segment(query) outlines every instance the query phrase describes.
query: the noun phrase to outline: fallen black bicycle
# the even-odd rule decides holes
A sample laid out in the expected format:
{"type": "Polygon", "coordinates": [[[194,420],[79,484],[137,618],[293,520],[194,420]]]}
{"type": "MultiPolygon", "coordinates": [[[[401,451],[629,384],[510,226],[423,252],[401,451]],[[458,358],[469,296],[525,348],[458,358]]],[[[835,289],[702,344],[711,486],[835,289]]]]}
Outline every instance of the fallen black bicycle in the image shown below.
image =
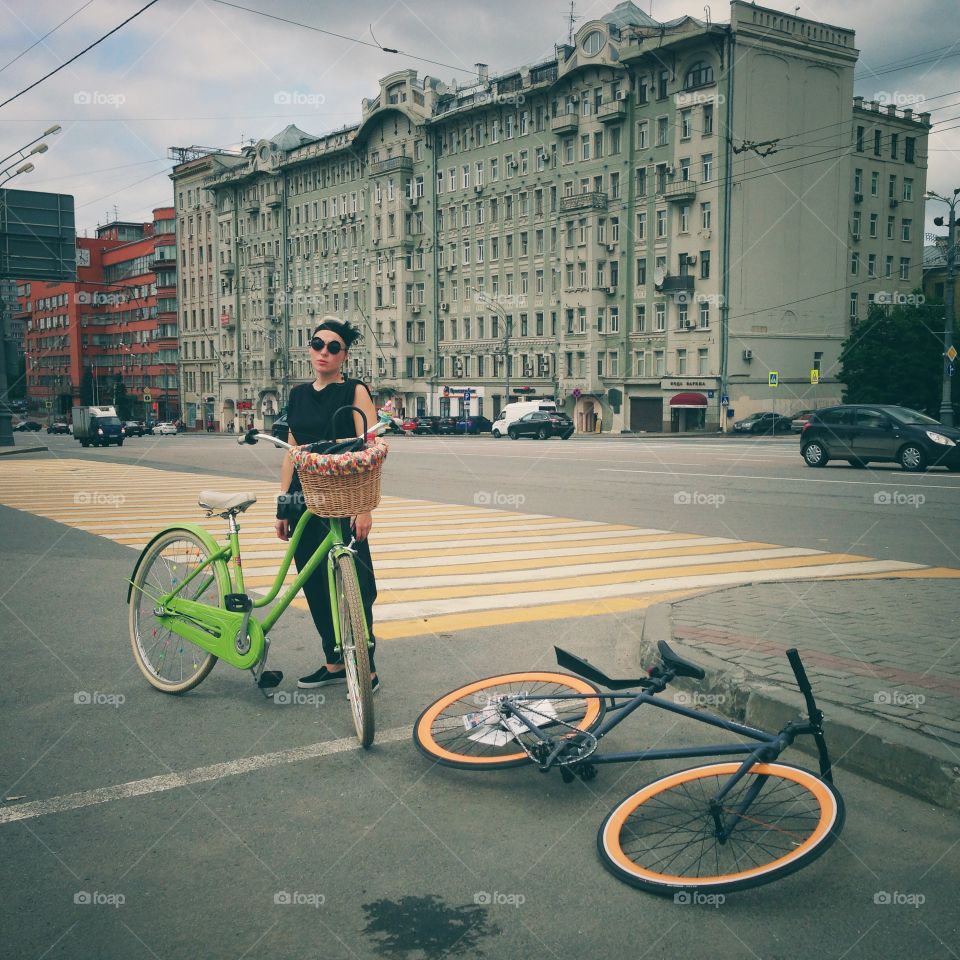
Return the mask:
{"type": "Polygon", "coordinates": [[[558,768],[565,782],[594,779],[599,764],[649,760],[746,755],[744,759],[711,762],[662,777],[627,796],[608,814],[598,833],[598,851],[605,866],[621,880],[653,893],[672,895],[684,890],[717,893],[754,887],[777,880],[808,865],[831,846],[844,824],[844,802],[832,782],[831,764],[823,731],[823,721],[797,650],[786,652],[806,704],[807,718],[791,721],[775,734],[677,703],[660,695],[676,677],[704,678],[704,670],[659,642],[661,663],[644,678],[611,679],[587,661],[555,647],[559,666],[576,675],[531,670],[477,680],[444,695],[424,710],[414,726],[414,742],[425,755],[440,764],[470,770],[492,770],[534,763],[543,773],[558,768]],[[745,742],[602,754],[597,749],[604,736],[645,703],[748,738],[745,742]],[[818,749],[820,775],[778,760],[798,736],[812,736],[818,749]]]}

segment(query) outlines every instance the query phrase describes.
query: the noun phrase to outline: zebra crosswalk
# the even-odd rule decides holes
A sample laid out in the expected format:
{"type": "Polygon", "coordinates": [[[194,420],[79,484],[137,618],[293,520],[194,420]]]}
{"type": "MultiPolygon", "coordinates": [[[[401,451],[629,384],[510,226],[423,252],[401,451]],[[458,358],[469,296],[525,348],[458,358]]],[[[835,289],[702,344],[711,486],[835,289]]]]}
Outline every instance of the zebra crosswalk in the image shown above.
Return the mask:
{"type": "MultiPolygon", "coordinates": [[[[753,582],[843,577],[960,575],[920,564],[729,538],[399,497],[384,497],[376,513],[371,545],[379,590],[375,613],[378,638],[385,639],[443,633],[476,627],[627,612],[707,588],[753,582]]],[[[275,483],[242,481],[124,464],[63,460],[47,463],[7,462],[0,465],[0,503],[140,550],[160,527],[180,521],[197,522],[219,540],[226,534],[221,518],[206,518],[196,504],[201,489],[250,490],[259,500],[241,519],[245,580],[248,590],[265,592],[280,569],[285,547],[273,534],[275,483]]],[[[293,605],[307,609],[301,596],[293,605]]]]}

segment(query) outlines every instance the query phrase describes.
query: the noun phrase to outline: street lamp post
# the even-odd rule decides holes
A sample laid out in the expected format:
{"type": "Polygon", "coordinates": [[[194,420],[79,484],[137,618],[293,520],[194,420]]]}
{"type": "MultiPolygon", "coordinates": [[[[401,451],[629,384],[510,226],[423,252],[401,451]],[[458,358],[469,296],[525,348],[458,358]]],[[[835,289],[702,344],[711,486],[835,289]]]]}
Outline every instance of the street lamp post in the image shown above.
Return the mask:
{"type": "MultiPolygon", "coordinates": [[[[960,193],[960,188],[955,188],[951,198],[944,197],[932,191],[927,192],[926,197],[946,203],[949,209],[946,253],[947,279],[945,295],[945,309],[943,343],[943,363],[941,401],[939,417],[941,424],[952,427],[954,423],[950,372],[951,362],[947,354],[952,345],[955,325],[955,288],[956,252],[955,232],[956,222],[956,207],[960,193]]],[[[936,217],[933,222],[938,226],[944,226],[944,217],[936,217]]]]}

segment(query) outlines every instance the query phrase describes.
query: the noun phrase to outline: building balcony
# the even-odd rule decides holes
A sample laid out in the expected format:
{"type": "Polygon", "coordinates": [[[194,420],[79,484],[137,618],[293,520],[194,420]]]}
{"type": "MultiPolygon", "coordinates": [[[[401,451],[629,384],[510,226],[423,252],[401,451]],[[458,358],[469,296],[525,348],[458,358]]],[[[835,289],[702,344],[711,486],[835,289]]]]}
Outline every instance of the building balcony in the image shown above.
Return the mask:
{"type": "Polygon", "coordinates": [[[221,274],[228,276],[232,276],[235,272],[236,267],[233,262],[227,262],[220,265],[219,270],[221,274]]]}
{"type": "Polygon", "coordinates": [[[273,267],[275,264],[275,257],[272,255],[263,255],[261,256],[251,256],[249,259],[248,265],[252,267],[273,267]]]}
{"type": "Polygon", "coordinates": [[[688,275],[670,276],[665,276],[659,288],[661,292],[674,294],[681,293],[692,294],[694,289],[694,276],[689,274],[688,275]]]}
{"type": "Polygon", "coordinates": [[[578,128],[579,118],[577,113],[565,113],[551,119],[551,131],[555,134],[564,134],[576,132],[578,128]]]}
{"type": "Polygon", "coordinates": [[[663,197],[669,201],[691,201],[695,199],[697,191],[697,182],[689,179],[685,180],[681,179],[667,183],[663,191],[663,197]]]}
{"type": "Polygon", "coordinates": [[[371,164],[369,168],[369,173],[375,176],[393,172],[412,172],[413,168],[413,159],[408,156],[397,156],[388,158],[384,160],[371,164]]]}
{"type": "Polygon", "coordinates": [[[597,191],[591,191],[575,195],[562,197],[560,204],[560,212],[564,213],[588,209],[606,210],[608,205],[608,193],[597,191]]]}
{"type": "Polygon", "coordinates": [[[625,100],[613,100],[600,105],[597,115],[598,120],[602,123],[621,121],[625,119],[627,115],[627,104],[625,100]]]}
{"type": "Polygon", "coordinates": [[[258,214],[260,210],[260,200],[245,201],[243,205],[247,214],[252,215],[258,214]]]}
{"type": "Polygon", "coordinates": [[[267,207],[274,209],[279,208],[283,203],[283,198],[277,193],[272,193],[267,195],[264,201],[267,207]]]}

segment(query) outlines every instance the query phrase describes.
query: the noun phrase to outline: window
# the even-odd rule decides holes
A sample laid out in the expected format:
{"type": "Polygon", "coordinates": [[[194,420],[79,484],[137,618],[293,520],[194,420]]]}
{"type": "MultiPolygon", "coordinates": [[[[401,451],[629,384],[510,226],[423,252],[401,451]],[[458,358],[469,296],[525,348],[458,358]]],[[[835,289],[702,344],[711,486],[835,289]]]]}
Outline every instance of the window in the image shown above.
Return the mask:
{"type": "Polygon", "coordinates": [[[893,270],[894,258],[891,254],[885,257],[885,274],[884,274],[886,278],[892,278],[893,274],[893,270]]]}
{"type": "Polygon", "coordinates": [[[668,71],[664,70],[660,70],[657,76],[657,98],[661,100],[666,99],[668,92],[668,71]]]}
{"type": "Polygon", "coordinates": [[[684,83],[684,89],[691,89],[709,84],[714,82],[714,74],[713,67],[704,61],[698,61],[691,66],[686,75],[684,83]]]}
{"type": "Polygon", "coordinates": [[[702,182],[707,183],[712,180],[712,175],[713,159],[712,154],[707,154],[702,156],[702,182]]]}
{"type": "Polygon", "coordinates": [[[689,233],[690,205],[680,205],[679,226],[679,231],[682,233],[689,233]]]}
{"type": "Polygon", "coordinates": [[[896,175],[890,175],[888,179],[888,199],[896,199],[896,193],[897,179],[896,175]]]}
{"type": "Polygon", "coordinates": [[[649,134],[649,122],[645,120],[637,123],[637,149],[640,150],[648,148],[649,134]]]}
{"type": "Polygon", "coordinates": [[[664,350],[654,350],[654,376],[659,377],[663,377],[665,371],[664,358],[664,350]]]}
{"type": "Polygon", "coordinates": [[[644,197],[647,193],[647,173],[646,168],[642,167],[636,169],[635,173],[636,185],[636,193],[638,197],[644,197]]]}
{"type": "Polygon", "coordinates": [[[860,211],[854,211],[851,224],[851,234],[854,240],[859,240],[861,236],[861,215],[860,211]]]}
{"type": "Polygon", "coordinates": [[[915,156],[915,138],[909,137],[905,138],[904,160],[908,163],[913,163],[915,156]]]}
{"type": "Polygon", "coordinates": [[[667,210],[656,210],[656,235],[657,239],[666,237],[667,233],[667,210]]]}
{"type": "Polygon", "coordinates": [[[869,222],[869,236],[872,238],[877,238],[878,234],[878,223],[879,215],[871,212],[869,222]]]}
{"type": "Polygon", "coordinates": [[[645,285],[647,281],[647,263],[646,258],[638,258],[636,261],[636,285],[641,286],[645,285]]]}
{"type": "Polygon", "coordinates": [[[875,197],[879,195],[879,172],[873,171],[871,174],[871,196],[875,197]]]}
{"type": "Polygon", "coordinates": [[[687,373],[687,353],[686,349],[677,349],[676,354],[676,367],[677,365],[676,374],[681,375],[687,373]]]}
{"type": "Polygon", "coordinates": [[[913,198],[913,179],[904,177],[903,182],[903,190],[902,199],[905,201],[911,201],[913,198]]]}
{"type": "Polygon", "coordinates": [[[699,303],[699,325],[700,329],[705,329],[709,328],[710,322],[710,303],[706,300],[701,300],[699,303]]]}
{"type": "Polygon", "coordinates": [[[636,238],[639,242],[646,238],[646,232],[647,214],[644,212],[640,212],[636,214],[636,238]]]}
{"type": "Polygon", "coordinates": [[[874,138],[873,151],[875,156],[881,156],[881,143],[882,139],[881,135],[881,131],[878,129],[874,131],[874,138]]]}
{"type": "Polygon", "coordinates": [[[863,172],[861,168],[856,168],[854,174],[854,194],[862,194],[862,188],[863,172]]]}
{"type": "Polygon", "coordinates": [[[681,140],[689,140],[692,135],[692,109],[685,109],[680,111],[680,134],[681,140]]]}
{"type": "Polygon", "coordinates": [[[662,146],[668,144],[669,117],[657,117],[656,138],[656,146],[662,146]]]}
{"type": "Polygon", "coordinates": [[[867,276],[874,279],[877,275],[877,255],[872,253],[868,255],[867,276]]]}
{"type": "Polygon", "coordinates": [[[698,348],[697,365],[697,374],[702,376],[708,374],[709,370],[708,348],[698,348]]]}
{"type": "Polygon", "coordinates": [[[890,134],[890,146],[891,154],[890,152],[891,159],[897,159],[898,152],[899,136],[895,133],[890,134]]]}
{"type": "Polygon", "coordinates": [[[887,223],[886,238],[891,240],[894,238],[895,222],[895,216],[887,216],[887,223]]]}
{"type": "Polygon", "coordinates": [[[702,229],[707,230],[711,228],[712,222],[712,210],[710,202],[705,202],[700,204],[701,212],[701,219],[702,229]]]}
{"type": "Polygon", "coordinates": [[[641,333],[645,332],[646,324],[646,304],[635,304],[635,332],[641,333]]]}
{"type": "Polygon", "coordinates": [[[904,218],[902,221],[901,230],[901,241],[910,242],[911,236],[912,220],[904,218]]]}
{"type": "Polygon", "coordinates": [[[710,279],[711,255],[709,250],[700,250],[700,279],[710,279]]]}
{"type": "Polygon", "coordinates": [[[862,125],[858,125],[856,129],[856,150],[862,152],[864,149],[864,139],[865,129],[862,125]]]}
{"type": "Polygon", "coordinates": [[[659,332],[664,331],[666,326],[666,304],[661,302],[655,304],[655,308],[654,331],[659,332]]]}
{"type": "Polygon", "coordinates": [[[711,136],[713,132],[713,121],[714,111],[713,104],[707,104],[703,106],[702,125],[701,136],[711,136]]]}
{"type": "Polygon", "coordinates": [[[853,323],[857,322],[858,316],[858,292],[850,292],[849,309],[849,318],[853,323]]]}
{"type": "Polygon", "coordinates": [[[910,266],[910,258],[900,257],[900,280],[909,280],[910,266]]]}
{"type": "Polygon", "coordinates": [[[589,135],[581,135],[581,143],[580,160],[590,160],[590,139],[589,135]]]}
{"type": "Polygon", "coordinates": [[[851,252],[850,269],[850,273],[855,276],[859,274],[860,258],[859,252],[851,252]]]}

